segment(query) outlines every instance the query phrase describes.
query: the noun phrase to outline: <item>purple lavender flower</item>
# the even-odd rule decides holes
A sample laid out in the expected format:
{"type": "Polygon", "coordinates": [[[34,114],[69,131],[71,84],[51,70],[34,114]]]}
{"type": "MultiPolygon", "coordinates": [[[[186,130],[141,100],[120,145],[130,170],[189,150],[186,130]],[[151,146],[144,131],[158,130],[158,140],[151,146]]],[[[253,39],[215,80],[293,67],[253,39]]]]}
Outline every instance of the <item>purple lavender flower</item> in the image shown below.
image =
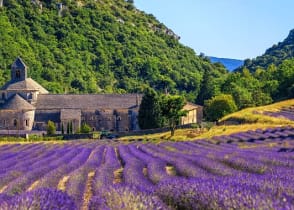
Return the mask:
{"type": "Polygon", "coordinates": [[[53,209],[74,210],[78,210],[73,200],[67,194],[55,189],[45,188],[42,189],[39,189],[35,191],[28,192],[18,196],[16,196],[10,199],[9,198],[7,202],[0,203],[0,209],[8,209],[6,210],[15,209],[38,209],[42,210],[53,209]]]}

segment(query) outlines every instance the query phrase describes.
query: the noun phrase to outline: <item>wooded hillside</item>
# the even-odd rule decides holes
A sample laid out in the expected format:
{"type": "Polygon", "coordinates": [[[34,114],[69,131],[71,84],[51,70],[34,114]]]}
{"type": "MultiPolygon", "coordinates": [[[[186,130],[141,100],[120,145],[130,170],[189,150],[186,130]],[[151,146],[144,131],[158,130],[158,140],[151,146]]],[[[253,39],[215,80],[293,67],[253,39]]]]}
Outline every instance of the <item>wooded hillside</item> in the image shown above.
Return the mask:
{"type": "Polygon", "coordinates": [[[208,71],[217,75],[220,69],[222,76],[226,71],[222,66],[214,65],[206,59],[198,57],[193,50],[180,44],[178,40],[180,37],[161,23],[156,20],[154,16],[137,10],[131,1],[118,0],[80,1],[63,1],[63,5],[56,1],[38,1],[4,0],[4,5],[1,9],[0,16],[0,72],[0,85],[8,80],[10,66],[17,56],[21,56],[29,68],[29,75],[53,93],[92,93],[103,92],[107,93],[140,92],[146,85],[160,91],[167,89],[172,93],[178,93],[186,95],[191,101],[195,101],[201,88],[204,72],[208,71]]]}

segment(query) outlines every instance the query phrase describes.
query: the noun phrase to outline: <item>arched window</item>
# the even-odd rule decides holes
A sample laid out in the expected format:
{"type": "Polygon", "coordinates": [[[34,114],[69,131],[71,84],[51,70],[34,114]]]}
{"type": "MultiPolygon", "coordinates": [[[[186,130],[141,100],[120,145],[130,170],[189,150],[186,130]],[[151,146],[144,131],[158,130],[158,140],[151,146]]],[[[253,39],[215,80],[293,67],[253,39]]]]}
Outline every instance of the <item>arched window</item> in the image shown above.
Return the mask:
{"type": "Polygon", "coordinates": [[[5,100],[5,93],[2,93],[2,100],[5,100]]]}
{"type": "Polygon", "coordinates": [[[16,70],[16,78],[19,79],[21,74],[20,75],[20,70],[16,70]]]}
{"type": "Polygon", "coordinates": [[[18,122],[17,121],[15,118],[13,122],[14,127],[17,127],[18,122]]]}
{"type": "Polygon", "coordinates": [[[27,120],[29,119],[25,120],[25,124],[27,128],[29,125],[29,120],[27,120]]]}

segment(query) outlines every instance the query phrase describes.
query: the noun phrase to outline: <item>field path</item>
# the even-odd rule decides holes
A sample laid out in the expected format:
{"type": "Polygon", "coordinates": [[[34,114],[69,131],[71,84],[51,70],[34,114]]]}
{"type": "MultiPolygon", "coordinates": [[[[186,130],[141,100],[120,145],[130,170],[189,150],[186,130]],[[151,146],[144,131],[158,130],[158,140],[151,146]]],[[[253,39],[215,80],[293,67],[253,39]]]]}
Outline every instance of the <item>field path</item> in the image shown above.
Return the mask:
{"type": "Polygon", "coordinates": [[[88,210],[88,206],[89,202],[93,195],[93,191],[92,186],[95,174],[95,171],[92,171],[88,173],[87,184],[86,182],[86,187],[83,200],[84,201],[81,210],[88,210]]]}
{"type": "Polygon", "coordinates": [[[62,191],[65,191],[66,189],[66,184],[69,178],[69,176],[64,176],[60,181],[58,184],[57,188],[62,191]]]}

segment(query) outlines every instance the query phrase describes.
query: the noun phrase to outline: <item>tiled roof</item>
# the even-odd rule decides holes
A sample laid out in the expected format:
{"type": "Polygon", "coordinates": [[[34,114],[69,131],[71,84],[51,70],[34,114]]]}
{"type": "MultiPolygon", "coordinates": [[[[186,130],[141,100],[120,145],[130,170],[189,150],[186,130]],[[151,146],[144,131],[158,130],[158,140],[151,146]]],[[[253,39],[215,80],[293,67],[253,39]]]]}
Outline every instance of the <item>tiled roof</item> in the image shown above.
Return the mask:
{"type": "Polygon", "coordinates": [[[60,119],[63,120],[79,119],[81,118],[81,110],[79,109],[63,109],[61,110],[60,119]]]}
{"type": "Polygon", "coordinates": [[[35,107],[29,103],[20,96],[17,94],[16,94],[6,102],[0,107],[0,110],[35,110],[35,107]]]}
{"type": "Polygon", "coordinates": [[[16,91],[29,90],[34,91],[38,90],[41,94],[47,94],[48,92],[48,91],[35,81],[33,79],[29,78],[26,79],[22,81],[16,82],[9,82],[2,87],[1,90],[12,90],[16,91]]]}
{"type": "Polygon", "coordinates": [[[185,106],[182,108],[185,110],[190,110],[198,108],[201,108],[202,106],[189,102],[187,102],[185,106]]]}
{"type": "Polygon", "coordinates": [[[52,94],[40,94],[37,101],[36,108],[41,110],[52,109],[81,109],[83,110],[87,109],[91,110],[100,109],[113,109],[132,108],[136,106],[138,99],[138,104],[140,104],[142,99],[142,95],[134,94],[79,94],[81,95],[75,94],[56,95],[52,94]]]}

